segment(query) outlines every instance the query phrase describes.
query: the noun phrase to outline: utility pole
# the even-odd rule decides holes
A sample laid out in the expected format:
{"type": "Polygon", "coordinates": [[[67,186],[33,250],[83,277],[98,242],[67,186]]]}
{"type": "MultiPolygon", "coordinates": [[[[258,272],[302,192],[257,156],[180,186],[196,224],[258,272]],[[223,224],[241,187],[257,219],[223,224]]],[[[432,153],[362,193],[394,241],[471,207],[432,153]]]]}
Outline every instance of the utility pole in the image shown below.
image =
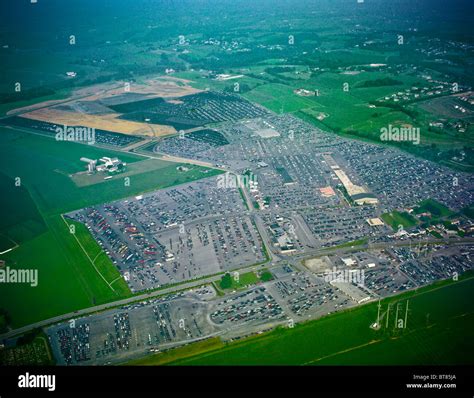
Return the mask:
{"type": "Polygon", "coordinates": [[[408,312],[409,300],[407,300],[406,307],[405,315],[404,328],[406,328],[407,324],[407,316],[408,312]]]}
{"type": "Polygon", "coordinates": [[[387,313],[386,325],[386,329],[388,329],[389,317],[390,308],[390,304],[388,304],[387,313]]]}
{"type": "Polygon", "coordinates": [[[399,303],[397,303],[396,310],[396,314],[395,321],[394,326],[395,324],[395,330],[397,327],[398,315],[399,307],[399,303]]]}
{"type": "Polygon", "coordinates": [[[377,322],[377,326],[380,327],[380,311],[381,305],[380,300],[379,298],[378,307],[377,322]]]}

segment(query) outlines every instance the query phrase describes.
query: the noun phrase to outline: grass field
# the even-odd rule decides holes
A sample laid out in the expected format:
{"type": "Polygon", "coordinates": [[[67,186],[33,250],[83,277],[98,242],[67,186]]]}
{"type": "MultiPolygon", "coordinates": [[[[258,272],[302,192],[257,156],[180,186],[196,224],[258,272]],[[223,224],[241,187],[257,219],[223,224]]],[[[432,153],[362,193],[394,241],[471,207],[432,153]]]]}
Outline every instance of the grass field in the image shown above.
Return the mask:
{"type": "Polygon", "coordinates": [[[428,199],[419,203],[419,204],[414,210],[414,214],[420,214],[425,212],[429,212],[435,217],[447,217],[455,214],[455,213],[440,203],[432,199],[428,199]]]}
{"type": "Polygon", "coordinates": [[[103,156],[118,157],[135,168],[133,163],[147,159],[137,155],[101,149],[90,146],[68,142],[58,142],[46,137],[2,129],[0,141],[0,170],[11,177],[20,177],[23,183],[28,189],[41,212],[48,214],[58,214],[95,204],[106,202],[148,191],[195,180],[215,174],[216,170],[208,170],[198,166],[192,166],[189,172],[184,173],[177,170],[178,163],[153,160],[154,168],[131,176],[129,186],[125,185],[123,179],[117,178],[100,183],[78,188],[69,175],[85,170],[85,164],[80,161],[81,156],[96,159],[103,156]],[[160,169],[159,173],[155,170],[160,169]]]}
{"type": "Polygon", "coordinates": [[[332,247],[333,249],[336,248],[343,248],[355,246],[359,246],[367,244],[368,240],[367,238],[364,238],[360,239],[343,243],[332,247]]]}
{"type": "Polygon", "coordinates": [[[0,217],[0,253],[7,249],[30,239],[45,231],[46,230],[44,222],[37,208],[28,191],[22,186],[16,186],[14,179],[0,172],[0,185],[2,188],[2,193],[0,196],[0,207],[2,210],[2,217],[0,217]]]}
{"type": "MultiPolygon", "coordinates": [[[[128,164],[123,172],[110,175],[111,179],[104,181],[104,174],[89,175],[86,173],[73,174],[72,179],[78,188],[86,187],[98,184],[104,184],[100,186],[109,190],[112,182],[116,183],[117,179],[119,182],[118,187],[124,188],[124,178],[129,177],[130,181],[130,185],[134,184],[136,179],[135,176],[146,175],[151,176],[159,173],[163,181],[168,181],[172,186],[174,181],[182,181],[187,179],[200,174],[203,170],[198,167],[188,166],[189,171],[187,172],[177,170],[173,163],[153,158],[146,158],[139,161],[128,164]]],[[[144,185],[145,190],[147,185],[144,185]]],[[[152,182],[150,185],[153,186],[152,182]]]]}
{"type": "Polygon", "coordinates": [[[227,290],[235,290],[243,288],[247,286],[255,284],[260,281],[259,277],[253,272],[249,272],[245,273],[239,274],[238,279],[233,273],[229,274],[225,274],[219,284],[219,288],[227,290]]]}
{"type": "Polygon", "coordinates": [[[252,337],[239,342],[227,343],[222,348],[215,342],[208,347],[203,347],[191,351],[197,355],[190,357],[184,352],[185,357],[176,352],[151,356],[135,362],[133,364],[216,365],[275,365],[279,364],[298,365],[346,364],[357,365],[362,364],[385,365],[396,364],[419,365],[428,363],[435,364],[474,364],[474,342],[469,337],[474,324],[474,314],[472,306],[474,295],[474,278],[472,273],[456,282],[446,281],[397,296],[381,300],[380,323],[382,327],[378,331],[369,327],[377,319],[377,303],[375,302],[339,313],[333,314],[321,319],[297,325],[292,329],[278,329],[263,335],[252,337]],[[396,320],[396,307],[399,306],[398,320],[405,320],[405,311],[408,305],[406,328],[395,327],[400,325],[396,320]],[[387,309],[390,304],[390,311],[387,319],[387,309]]]}
{"type": "Polygon", "coordinates": [[[403,212],[393,211],[394,212],[382,214],[381,217],[386,224],[392,227],[392,228],[396,232],[401,224],[404,228],[410,228],[416,225],[418,221],[414,217],[407,213],[403,212]]]}
{"type": "Polygon", "coordinates": [[[90,263],[101,278],[109,287],[112,291],[121,296],[129,296],[131,292],[128,286],[116,267],[115,267],[110,259],[96,241],[91,234],[83,224],[61,217],[71,232],[71,226],[74,226],[74,233],[72,234],[87,257],[90,263]]]}
{"type": "Polygon", "coordinates": [[[0,235],[0,253],[5,253],[9,251],[14,249],[17,245],[15,241],[4,235],[0,235]]]}
{"type": "MultiPolygon", "coordinates": [[[[64,222],[61,216],[47,216],[45,220],[48,231],[25,243],[2,257],[10,267],[19,268],[38,269],[38,287],[31,287],[26,284],[1,284],[0,289],[1,298],[0,307],[6,309],[11,315],[11,326],[15,328],[57,315],[74,311],[91,306],[131,296],[129,290],[122,287],[122,282],[117,281],[113,285],[115,289],[111,289],[107,282],[103,280],[94,267],[74,236],[64,222]]],[[[94,254],[93,248],[88,244],[86,236],[78,230],[79,238],[91,258],[94,254]]],[[[115,268],[111,264],[103,263],[103,268],[110,267],[108,272],[113,273],[115,268]]],[[[101,269],[108,277],[107,271],[101,269]]]]}
{"type": "Polygon", "coordinates": [[[98,254],[99,247],[83,226],[76,226],[77,235],[71,234],[61,214],[72,210],[129,196],[213,175],[218,172],[193,165],[187,173],[179,172],[176,168],[180,164],[157,160],[154,169],[131,175],[130,186],[126,186],[121,178],[78,188],[69,175],[84,169],[79,157],[97,158],[103,156],[119,157],[131,165],[155,161],[139,162],[143,157],[67,142],[59,142],[43,136],[6,129],[0,129],[0,169],[7,184],[5,189],[12,192],[11,183],[20,176],[22,191],[12,191],[23,194],[15,197],[22,206],[17,206],[14,202],[1,210],[0,219],[7,220],[5,230],[9,234],[19,230],[24,238],[18,248],[0,256],[10,267],[38,269],[38,286],[34,288],[24,284],[1,284],[0,289],[0,308],[6,309],[11,316],[11,327],[18,327],[64,313],[130,296],[130,291],[116,269],[104,254],[98,254]],[[44,229],[37,228],[42,222],[44,229]]]}

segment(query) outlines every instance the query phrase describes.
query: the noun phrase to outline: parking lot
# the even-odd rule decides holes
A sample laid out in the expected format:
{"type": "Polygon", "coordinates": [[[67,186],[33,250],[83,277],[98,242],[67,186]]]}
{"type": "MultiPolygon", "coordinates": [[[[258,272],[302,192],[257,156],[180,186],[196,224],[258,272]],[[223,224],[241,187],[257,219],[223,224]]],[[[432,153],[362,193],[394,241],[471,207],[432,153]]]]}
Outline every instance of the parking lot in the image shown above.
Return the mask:
{"type": "Polygon", "coordinates": [[[254,264],[265,260],[261,238],[251,218],[245,215],[236,215],[237,212],[245,213],[245,208],[237,188],[221,189],[215,177],[176,187],[158,191],[141,196],[81,210],[67,216],[84,223],[120,271],[133,291],[141,291],[217,273],[254,264]]]}
{"type": "Polygon", "coordinates": [[[339,309],[345,308],[353,304],[349,297],[322,279],[309,273],[301,272],[297,272],[268,284],[268,289],[285,311],[295,322],[314,317],[326,315],[339,309]]]}
{"type": "Polygon", "coordinates": [[[268,292],[264,286],[258,286],[229,296],[215,304],[211,309],[210,318],[212,322],[224,328],[237,328],[244,325],[249,326],[253,326],[283,319],[285,318],[282,308],[268,292]]]}
{"type": "Polygon", "coordinates": [[[60,365],[93,365],[115,363],[141,356],[190,341],[196,341],[217,331],[213,324],[208,322],[206,314],[208,313],[205,291],[182,294],[135,304],[77,320],[72,324],[67,322],[50,327],[46,331],[52,346],[54,356],[60,365]]]}

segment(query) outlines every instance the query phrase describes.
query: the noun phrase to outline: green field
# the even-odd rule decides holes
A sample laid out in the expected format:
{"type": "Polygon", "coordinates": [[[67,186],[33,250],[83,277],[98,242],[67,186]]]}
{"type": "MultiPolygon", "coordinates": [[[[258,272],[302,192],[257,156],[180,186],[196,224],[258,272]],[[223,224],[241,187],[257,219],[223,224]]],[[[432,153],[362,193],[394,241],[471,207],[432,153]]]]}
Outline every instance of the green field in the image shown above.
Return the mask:
{"type": "Polygon", "coordinates": [[[410,228],[417,225],[417,220],[412,216],[406,212],[392,211],[394,212],[382,214],[381,217],[386,224],[392,227],[392,228],[396,232],[401,224],[404,228],[410,228]]]}
{"type": "Polygon", "coordinates": [[[2,188],[2,193],[0,196],[0,207],[2,210],[2,216],[0,219],[0,252],[5,250],[30,239],[46,231],[44,222],[37,208],[28,191],[22,186],[16,186],[14,179],[0,172],[0,185],[2,188]]]}
{"type": "Polygon", "coordinates": [[[10,238],[4,235],[0,235],[0,253],[4,253],[8,251],[13,250],[16,246],[17,245],[15,241],[14,241],[10,238]]]}
{"type": "Polygon", "coordinates": [[[377,365],[404,364],[408,365],[437,364],[474,364],[474,342],[469,337],[469,332],[474,328],[474,314],[472,310],[472,301],[474,297],[474,278],[471,273],[457,282],[445,281],[431,286],[390,298],[381,301],[380,330],[375,330],[369,327],[377,319],[377,302],[371,303],[299,325],[291,329],[281,328],[268,333],[232,343],[226,343],[224,347],[220,347],[215,343],[206,348],[192,350],[197,354],[190,358],[171,353],[154,355],[134,362],[136,364],[170,363],[176,365],[274,365],[281,364],[296,365],[349,364],[353,365],[370,364],[377,365]],[[396,307],[399,306],[398,320],[404,320],[408,302],[406,329],[396,327],[396,307]],[[168,355],[169,360],[164,361],[163,355],[168,355]],[[390,304],[390,311],[387,319],[387,309],[390,304]]]}
{"type": "Polygon", "coordinates": [[[188,172],[180,172],[176,169],[180,164],[154,159],[145,163],[151,162],[155,165],[152,170],[147,170],[130,176],[130,185],[126,186],[122,178],[116,178],[99,183],[81,187],[77,186],[69,175],[85,170],[85,163],[79,161],[81,157],[96,159],[105,156],[117,157],[130,164],[132,169],[137,167],[133,163],[147,159],[137,155],[96,148],[91,146],[68,142],[58,142],[46,137],[4,129],[0,129],[0,170],[11,177],[20,177],[23,183],[28,189],[41,212],[48,214],[58,214],[96,204],[110,201],[144,192],[191,181],[216,174],[218,171],[205,169],[201,167],[192,165],[188,172]]]}
{"type": "Polygon", "coordinates": [[[235,276],[234,273],[228,273],[224,275],[219,283],[219,288],[226,290],[235,290],[243,288],[247,286],[255,284],[260,281],[259,277],[253,272],[243,273],[238,275],[238,277],[235,276]]]}
{"type": "MultiPolygon", "coordinates": [[[[57,315],[74,311],[91,306],[127,297],[131,294],[122,289],[113,290],[100,276],[63,220],[61,216],[50,216],[45,219],[48,231],[20,245],[21,246],[2,257],[11,268],[31,268],[38,269],[38,284],[35,288],[25,284],[1,284],[0,289],[1,298],[0,307],[7,309],[11,316],[11,326],[15,328],[57,315]]],[[[113,286],[118,287],[122,284],[117,282],[113,286]]],[[[113,272],[112,265],[109,272],[113,272]]],[[[93,255],[92,249],[89,258],[93,255]]]]}
{"type": "Polygon", "coordinates": [[[343,248],[355,246],[359,246],[367,244],[368,240],[368,238],[364,238],[360,239],[343,243],[332,247],[333,249],[338,248],[343,248]]]}
{"type": "Polygon", "coordinates": [[[72,235],[76,240],[81,248],[88,258],[90,263],[101,278],[110,288],[112,291],[121,296],[129,296],[131,292],[128,286],[118,270],[84,225],[80,223],[62,217],[70,232],[73,225],[75,227],[72,235]]]}
{"type": "Polygon", "coordinates": [[[61,314],[131,296],[130,291],[114,266],[104,254],[99,254],[99,248],[87,230],[81,226],[76,227],[77,235],[71,234],[61,214],[73,210],[213,175],[218,172],[189,164],[189,172],[177,172],[178,163],[170,163],[155,159],[151,160],[132,154],[111,151],[69,142],[59,142],[43,136],[6,129],[0,129],[0,168],[6,191],[11,193],[23,206],[15,206],[13,199],[1,199],[12,203],[3,208],[0,215],[4,225],[4,234],[22,238],[19,247],[1,256],[10,267],[38,269],[39,282],[37,288],[28,285],[4,284],[0,286],[0,308],[6,309],[11,316],[11,327],[18,327],[61,314]],[[103,156],[118,157],[137,168],[140,163],[153,165],[152,170],[146,169],[141,173],[137,172],[130,176],[130,186],[126,186],[121,178],[114,179],[91,185],[78,187],[69,176],[84,169],[84,163],[79,161],[82,156],[95,159],[103,156]],[[21,177],[21,189],[11,185],[16,177],[21,177]]]}
{"type": "Polygon", "coordinates": [[[420,214],[426,212],[431,213],[435,217],[446,217],[456,214],[445,206],[438,202],[432,199],[428,199],[420,202],[418,206],[414,208],[414,214],[420,214]]]}

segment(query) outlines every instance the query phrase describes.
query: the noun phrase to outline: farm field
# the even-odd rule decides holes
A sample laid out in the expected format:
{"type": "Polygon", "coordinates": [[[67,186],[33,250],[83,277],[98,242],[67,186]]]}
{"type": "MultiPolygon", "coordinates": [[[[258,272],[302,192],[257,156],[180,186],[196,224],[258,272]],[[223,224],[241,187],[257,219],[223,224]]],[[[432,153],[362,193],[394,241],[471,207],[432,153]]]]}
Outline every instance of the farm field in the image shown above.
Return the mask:
{"type": "Polygon", "coordinates": [[[378,365],[386,362],[387,356],[392,364],[403,365],[424,365],[428,363],[447,365],[469,364],[464,354],[473,351],[472,344],[459,336],[474,325],[474,314],[471,313],[450,319],[448,327],[436,324],[429,327],[414,331],[402,338],[396,337],[388,340],[378,341],[345,352],[337,353],[315,361],[314,365],[378,365]]]}
{"type": "Polygon", "coordinates": [[[117,295],[125,297],[131,294],[129,287],[109,258],[84,225],[62,217],[70,232],[76,240],[81,248],[88,258],[96,271],[111,290],[115,292],[117,295]]]}
{"type": "MultiPolygon", "coordinates": [[[[10,326],[16,328],[61,314],[75,311],[80,309],[130,296],[118,280],[114,285],[117,289],[113,290],[100,276],[94,268],[89,259],[67,227],[60,215],[45,217],[48,231],[22,244],[16,249],[1,257],[12,268],[38,269],[38,286],[32,287],[28,284],[1,284],[0,291],[1,296],[0,307],[8,311],[11,316],[11,322],[10,326]]],[[[110,263],[102,266],[111,268],[106,272],[113,273],[115,270],[110,263]]],[[[94,255],[92,250],[88,257],[94,255]]]]}
{"type": "Polygon", "coordinates": [[[136,134],[157,137],[177,132],[168,126],[155,125],[123,120],[119,118],[120,114],[112,113],[104,115],[95,115],[85,114],[69,111],[65,111],[53,108],[41,109],[32,111],[22,115],[22,117],[61,125],[76,125],[94,128],[98,130],[104,130],[133,135],[136,134]]]}

